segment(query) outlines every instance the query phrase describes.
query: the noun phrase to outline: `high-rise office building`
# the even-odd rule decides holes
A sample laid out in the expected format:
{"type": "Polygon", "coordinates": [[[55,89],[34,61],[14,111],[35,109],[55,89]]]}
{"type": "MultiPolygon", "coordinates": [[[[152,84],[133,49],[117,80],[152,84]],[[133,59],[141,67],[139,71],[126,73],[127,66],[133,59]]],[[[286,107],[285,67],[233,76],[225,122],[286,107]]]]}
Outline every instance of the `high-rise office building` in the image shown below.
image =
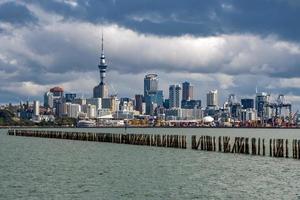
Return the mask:
{"type": "Polygon", "coordinates": [[[135,110],[139,111],[141,115],[142,113],[143,115],[143,95],[139,94],[136,94],[135,97],[135,110]]]}
{"type": "Polygon", "coordinates": [[[216,90],[212,90],[208,92],[207,95],[207,106],[210,107],[214,107],[218,106],[218,91],[216,90]]]}
{"type": "Polygon", "coordinates": [[[157,74],[147,74],[144,79],[144,97],[146,105],[146,114],[152,114],[154,113],[154,109],[158,106],[162,106],[163,104],[163,92],[162,90],[158,90],[158,78],[157,74]]]}
{"type": "Polygon", "coordinates": [[[241,104],[243,109],[253,109],[254,107],[254,99],[246,98],[245,99],[241,99],[241,104]]]}
{"type": "Polygon", "coordinates": [[[267,108],[266,106],[269,102],[270,98],[270,94],[263,92],[260,93],[256,93],[255,106],[256,111],[257,109],[257,113],[258,117],[266,117],[270,114],[268,106],[267,108]]]}
{"type": "Polygon", "coordinates": [[[164,99],[163,96],[163,91],[161,90],[158,90],[154,91],[148,91],[146,97],[145,95],[146,110],[146,114],[152,114],[154,113],[154,109],[158,106],[162,106],[163,104],[164,99]]]}
{"type": "Polygon", "coordinates": [[[193,98],[193,86],[188,82],[183,82],[182,85],[182,100],[187,101],[192,100],[193,98]]]}
{"type": "Polygon", "coordinates": [[[54,99],[53,94],[52,92],[46,92],[44,95],[44,107],[47,108],[53,108],[53,103],[54,99]]]}
{"type": "Polygon", "coordinates": [[[181,89],[180,85],[170,85],[169,88],[169,107],[172,108],[180,108],[181,106],[181,89]]]}
{"type": "Polygon", "coordinates": [[[158,89],[158,75],[156,74],[147,74],[144,79],[144,96],[146,96],[147,95],[149,91],[157,91],[158,89]]]}
{"type": "Polygon", "coordinates": [[[106,76],[106,72],[107,66],[104,53],[103,34],[102,35],[102,46],[101,44],[102,49],[100,58],[100,62],[98,66],[100,73],[100,81],[99,85],[95,86],[93,90],[93,97],[96,98],[108,98],[108,88],[104,81],[104,80],[106,76]]]}

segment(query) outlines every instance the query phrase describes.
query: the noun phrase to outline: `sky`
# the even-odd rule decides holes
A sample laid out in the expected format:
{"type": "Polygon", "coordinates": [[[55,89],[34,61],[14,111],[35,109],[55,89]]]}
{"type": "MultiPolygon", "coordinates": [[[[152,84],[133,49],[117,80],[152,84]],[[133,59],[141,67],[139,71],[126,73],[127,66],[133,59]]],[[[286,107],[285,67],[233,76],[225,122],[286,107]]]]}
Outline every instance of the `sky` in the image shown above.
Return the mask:
{"type": "Polygon", "coordinates": [[[159,86],[164,92],[165,98],[168,98],[168,85],[190,81],[194,86],[194,97],[203,101],[205,106],[206,94],[209,90],[218,89],[221,104],[232,92],[239,98],[254,97],[256,90],[270,93],[274,102],[279,94],[285,94],[286,100],[300,109],[300,1],[292,0],[189,0],[75,0],[0,0],[0,103],[15,102],[38,99],[43,101],[43,94],[54,86],[61,86],[68,92],[73,92],[84,97],[92,96],[93,87],[100,82],[98,66],[101,49],[101,33],[103,29],[105,54],[108,62],[107,78],[110,94],[116,94],[120,97],[132,97],[143,92],[143,79],[146,73],[157,73],[159,77],[159,86]]]}

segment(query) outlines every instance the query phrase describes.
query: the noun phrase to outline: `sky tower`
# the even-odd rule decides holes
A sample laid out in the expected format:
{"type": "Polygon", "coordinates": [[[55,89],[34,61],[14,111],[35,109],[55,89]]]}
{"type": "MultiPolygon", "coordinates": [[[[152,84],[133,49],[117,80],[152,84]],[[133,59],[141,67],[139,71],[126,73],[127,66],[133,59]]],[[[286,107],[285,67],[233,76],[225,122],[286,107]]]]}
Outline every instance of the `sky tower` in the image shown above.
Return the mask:
{"type": "Polygon", "coordinates": [[[99,85],[95,86],[93,92],[93,97],[96,98],[107,98],[108,96],[108,88],[104,81],[105,77],[106,77],[106,73],[107,65],[105,59],[104,50],[103,33],[102,31],[101,55],[100,58],[100,62],[98,66],[100,73],[100,81],[99,85]]]}

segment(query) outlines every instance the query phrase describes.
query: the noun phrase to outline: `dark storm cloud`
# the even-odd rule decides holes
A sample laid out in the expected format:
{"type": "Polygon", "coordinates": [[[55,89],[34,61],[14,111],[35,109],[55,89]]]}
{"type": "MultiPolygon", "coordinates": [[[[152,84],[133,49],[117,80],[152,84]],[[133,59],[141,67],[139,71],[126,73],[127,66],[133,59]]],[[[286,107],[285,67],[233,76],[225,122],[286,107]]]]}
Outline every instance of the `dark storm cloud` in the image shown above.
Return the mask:
{"type": "Polygon", "coordinates": [[[64,0],[58,1],[51,1],[45,0],[43,1],[31,1],[39,4],[46,9],[52,12],[58,13],[68,18],[74,18],[95,23],[103,22],[114,23],[137,31],[141,33],[149,33],[161,35],[172,35],[191,34],[201,36],[238,33],[250,33],[264,35],[275,34],[282,38],[289,40],[300,40],[300,28],[299,24],[300,14],[300,3],[296,1],[282,0],[211,0],[207,1],[191,0],[185,1],[163,0],[149,0],[145,1],[135,0],[81,0],[75,1],[77,6],[70,6],[70,4],[63,2],[73,2],[64,0]]]}
{"type": "MultiPolygon", "coordinates": [[[[0,5],[0,22],[6,22],[20,25],[24,24],[35,23],[37,20],[37,18],[28,10],[26,6],[18,4],[14,2],[5,2],[1,4],[0,5]]],[[[1,31],[1,27],[0,29],[1,31]]]]}
{"type": "Polygon", "coordinates": [[[99,74],[97,66],[100,50],[100,32],[103,27],[105,38],[105,53],[108,61],[107,82],[115,87],[120,95],[129,96],[141,92],[144,74],[150,72],[158,73],[160,78],[160,85],[166,92],[169,84],[178,83],[187,79],[193,83],[197,91],[197,96],[204,100],[206,91],[214,88],[219,89],[222,100],[228,94],[233,92],[241,96],[250,96],[254,94],[256,85],[262,90],[267,90],[275,94],[279,92],[294,95],[299,95],[300,73],[299,69],[300,59],[300,26],[297,20],[300,16],[300,2],[289,0],[223,0],[211,0],[207,1],[193,0],[185,1],[163,0],[132,1],[122,0],[43,0],[7,1],[0,3],[0,79],[0,102],[10,101],[16,101],[16,97],[25,98],[31,97],[40,98],[44,91],[55,85],[61,85],[68,91],[90,94],[94,85],[99,82],[99,74]]]}

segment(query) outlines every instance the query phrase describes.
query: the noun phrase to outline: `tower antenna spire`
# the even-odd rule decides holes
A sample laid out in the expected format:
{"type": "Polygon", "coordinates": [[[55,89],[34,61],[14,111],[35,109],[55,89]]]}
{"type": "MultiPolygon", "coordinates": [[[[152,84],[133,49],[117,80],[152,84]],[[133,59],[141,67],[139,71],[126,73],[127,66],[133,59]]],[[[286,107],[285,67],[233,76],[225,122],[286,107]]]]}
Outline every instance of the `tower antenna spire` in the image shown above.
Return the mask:
{"type": "Polygon", "coordinates": [[[102,44],[101,45],[102,53],[104,53],[104,45],[103,32],[103,27],[102,30],[102,34],[101,32],[102,36],[102,40],[101,38],[102,44]]]}

